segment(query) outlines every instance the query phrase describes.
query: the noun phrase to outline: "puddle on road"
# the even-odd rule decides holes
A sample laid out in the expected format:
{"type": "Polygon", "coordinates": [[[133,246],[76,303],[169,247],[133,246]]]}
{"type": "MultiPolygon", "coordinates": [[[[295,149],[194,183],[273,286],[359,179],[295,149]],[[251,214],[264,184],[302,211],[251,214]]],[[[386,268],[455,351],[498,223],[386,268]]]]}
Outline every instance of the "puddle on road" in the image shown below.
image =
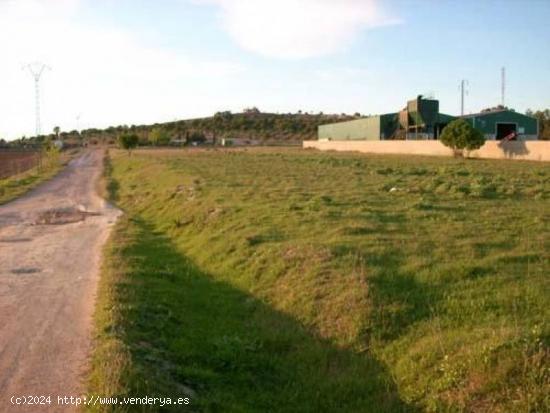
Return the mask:
{"type": "Polygon", "coordinates": [[[12,269],[11,272],[11,273],[19,275],[32,274],[36,273],[41,272],[41,269],[37,268],[27,267],[23,267],[21,268],[12,269]]]}
{"type": "Polygon", "coordinates": [[[97,216],[102,214],[91,212],[85,211],[75,208],[61,208],[48,210],[40,213],[33,223],[36,225],[61,225],[79,222],[85,220],[87,216],[97,216]]]}

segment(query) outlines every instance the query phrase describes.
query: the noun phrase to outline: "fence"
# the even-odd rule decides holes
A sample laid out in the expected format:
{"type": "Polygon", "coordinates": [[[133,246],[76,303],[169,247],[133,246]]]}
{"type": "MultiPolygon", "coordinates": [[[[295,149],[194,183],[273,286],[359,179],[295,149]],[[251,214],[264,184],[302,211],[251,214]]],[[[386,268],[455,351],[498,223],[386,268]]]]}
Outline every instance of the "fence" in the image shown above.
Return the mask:
{"type": "MultiPolygon", "coordinates": [[[[438,141],[424,140],[426,141],[303,141],[303,147],[323,150],[346,151],[355,151],[367,153],[384,154],[432,155],[433,156],[453,156],[453,151],[438,141]]],[[[512,141],[508,142],[492,141],[488,141],[479,149],[471,152],[469,156],[473,158],[498,159],[528,160],[537,161],[550,161],[550,141],[512,141]]]]}

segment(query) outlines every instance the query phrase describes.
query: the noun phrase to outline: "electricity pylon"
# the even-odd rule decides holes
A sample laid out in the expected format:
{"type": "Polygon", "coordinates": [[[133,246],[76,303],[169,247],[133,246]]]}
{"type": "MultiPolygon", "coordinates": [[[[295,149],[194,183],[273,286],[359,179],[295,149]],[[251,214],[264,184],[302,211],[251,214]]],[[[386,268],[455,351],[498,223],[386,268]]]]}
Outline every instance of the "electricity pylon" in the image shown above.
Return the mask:
{"type": "Polygon", "coordinates": [[[35,131],[37,137],[41,134],[40,104],[40,80],[43,73],[46,69],[51,70],[49,66],[39,62],[33,62],[35,63],[30,63],[23,66],[23,69],[27,69],[32,76],[34,80],[35,84],[35,127],[35,131]]]}

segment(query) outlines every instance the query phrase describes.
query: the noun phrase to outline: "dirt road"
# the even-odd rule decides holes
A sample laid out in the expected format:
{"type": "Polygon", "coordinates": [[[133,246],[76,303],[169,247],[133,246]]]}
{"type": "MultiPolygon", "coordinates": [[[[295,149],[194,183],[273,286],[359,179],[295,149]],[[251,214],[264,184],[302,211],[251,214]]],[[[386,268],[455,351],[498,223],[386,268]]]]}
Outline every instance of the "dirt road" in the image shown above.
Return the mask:
{"type": "Polygon", "coordinates": [[[91,345],[91,323],[100,263],[100,251],[119,212],[96,195],[95,187],[102,170],[102,151],[87,151],[74,160],[55,178],[17,200],[0,207],[0,412],[70,412],[79,410],[73,405],[58,405],[58,396],[80,396],[85,391],[84,382],[91,345]],[[12,405],[11,397],[31,396],[51,396],[51,405],[12,405]]]}

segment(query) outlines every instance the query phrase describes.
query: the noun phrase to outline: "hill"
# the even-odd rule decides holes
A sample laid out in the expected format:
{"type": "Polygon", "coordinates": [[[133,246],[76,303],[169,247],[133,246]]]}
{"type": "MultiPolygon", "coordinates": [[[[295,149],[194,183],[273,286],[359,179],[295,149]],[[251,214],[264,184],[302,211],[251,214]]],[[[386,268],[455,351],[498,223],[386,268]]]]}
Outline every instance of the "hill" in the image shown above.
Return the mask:
{"type": "MultiPolygon", "coordinates": [[[[352,119],[360,116],[358,113],[354,115],[338,114],[312,114],[299,112],[294,114],[262,113],[256,108],[246,109],[241,113],[233,113],[229,111],[219,112],[210,117],[174,121],[165,123],[158,123],[147,125],[122,125],[109,127],[105,129],[90,128],[80,131],[62,132],[58,135],[64,142],[76,144],[84,140],[93,144],[100,143],[114,143],[121,133],[134,133],[138,136],[142,145],[150,144],[150,136],[153,130],[161,130],[169,140],[181,142],[200,141],[219,142],[222,138],[254,140],[262,143],[293,142],[299,142],[306,139],[314,139],[317,135],[317,127],[322,124],[352,119]]],[[[12,142],[12,146],[40,144],[48,139],[56,139],[56,134],[52,134],[29,138],[22,138],[12,142]]]]}

